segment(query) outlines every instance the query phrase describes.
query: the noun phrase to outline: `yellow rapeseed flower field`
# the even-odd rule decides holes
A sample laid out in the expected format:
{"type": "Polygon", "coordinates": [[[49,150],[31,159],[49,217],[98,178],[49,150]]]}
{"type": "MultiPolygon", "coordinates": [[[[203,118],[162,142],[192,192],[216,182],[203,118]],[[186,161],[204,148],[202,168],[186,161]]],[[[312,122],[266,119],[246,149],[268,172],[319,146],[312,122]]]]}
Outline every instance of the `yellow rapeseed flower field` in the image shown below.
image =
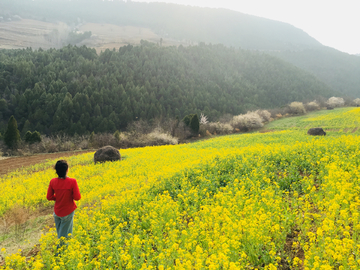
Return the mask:
{"type": "MultiPolygon", "coordinates": [[[[6,255],[6,250],[1,251],[6,261],[4,269],[285,269],[360,269],[360,196],[360,137],[354,134],[342,135],[338,133],[323,137],[307,137],[305,128],[282,131],[225,136],[190,144],[121,150],[123,161],[93,165],[91,153],[70,158],[70,176],[77,179],[83,197],[76,212],[74,234],[60,255],[55,257],[57,241],[54,231],[44,234],[40,240],[40,253],[28,260],[19,253],[6,255]]],[[[16,205],[31,208],[52,204],[46,201],[46,191],[49,181],[54,175],[54,170],[47,169],[47,163],[5,175],[1,180],[0,215],[10,210],[16,205]]],[[[333,116],[326,118],[324,114],[306,120],[312,123],[324,123],[329,127],[345,123],[354,129],[360,116],[360,109],[338,110],[340,118],[332,111],[328,113],[333,116]]]]}

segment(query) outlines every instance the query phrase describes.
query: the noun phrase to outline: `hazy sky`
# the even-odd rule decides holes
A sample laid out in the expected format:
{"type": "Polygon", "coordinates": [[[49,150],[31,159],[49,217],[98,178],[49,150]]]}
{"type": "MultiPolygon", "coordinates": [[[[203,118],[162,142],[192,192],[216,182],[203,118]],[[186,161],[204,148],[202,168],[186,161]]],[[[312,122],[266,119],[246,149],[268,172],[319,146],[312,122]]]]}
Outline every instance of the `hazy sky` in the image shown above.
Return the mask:
{"type": "Polygon", "coordinates": [[[132,0],[142,2],[164,2],[206,7],[219,8],[225,8],[245,13],[288,23],[303,30],[323,44],[351,54],[360,53],[360,0],[261,0],[132,0]]]}

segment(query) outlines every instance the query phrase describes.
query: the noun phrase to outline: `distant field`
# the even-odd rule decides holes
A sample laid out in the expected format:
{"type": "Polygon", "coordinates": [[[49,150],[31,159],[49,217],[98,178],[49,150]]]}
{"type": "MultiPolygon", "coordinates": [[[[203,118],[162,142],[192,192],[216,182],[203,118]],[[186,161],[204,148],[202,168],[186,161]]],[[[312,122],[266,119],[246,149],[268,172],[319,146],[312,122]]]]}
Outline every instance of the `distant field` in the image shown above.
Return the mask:
{"type": "Polygon", "coordinates": [[[62,23],[57,24],[27,19],[24,19],[20,21],[2,22],[0,24],[0,48],[5,49],[13,49],[31,47],[35,49],[40,48],[47,49],[53,47],[57,47],[56,41],[51,41],[46,39],[46,35],[50,34],[54,29],[58,30],[67,29],[66,24],[62,23]]]}
{"type": "MultiPolygon", "coordinates": [[[[156,43],[160,43],[161,36],[160,36],[155,33],[150,29],[146,28],[131,26],[120,26],[109,24],[105,24],[87,23],[79,28],[80,31],[91,31],[93,35],[90,39],[86,40],[81,44],[91,47],[96,48],[97,52],[103,51],[107,49],[111,49],[116,48],[130,44],[139,44],[141,40],[145,40],[156,43]]],[[[176,41],[168,39],[163,39],[162,45],[167,46],[185,44],[185,43],[176,41]]]]}
{"type": "Polygon", "coordinates": [[[329,134],[336,132],[337,136],[346,133],[354,133],[358,134],[360,125],[360,118],[359,116],[360,108],[347,107],[345,108],[340,108],[329,111],[327,110],[323,110],[296,117],[290,117],[277,120],[266,125],[266,129],[273,130],[305,130],[317,127],[322,127],[329,134]]]}
{"type": "MultiPolygon", "coordinates": [[[[24,19],[19,21],[4,22],[0,23],[0,49],[14,49],[31,47],[35,49],[41,48],[45,49],[54,48],[60,48],[71,29],[69,26],[62,22],[54,23],[45,22],[34,20],[24,19]]],[[[79,31],[91,31],[93,35],[90,39],[85,40],[77,45],[85,45],[96,49],[98,53],[107,49],[119,48],[119,47],[130,44],[139,44],[141,40],[145,40],[159,44],[162,37],[153,32],[151,29],[132,26],[121,26],[106,24],[87,23],[79,27],[79,31]]],[[[165,46],[180,45],[190,45],[187,43],[164,38],[161,45],[165,46]]]]}
{"type": "Polygon", "coordinates": [[[50,159],[54,159],[77,155],[86,153],[91,151],[71,151],[69,152],[63,152],[47,154],[42,154],[30,156],[14,157],[4,158],[6,157],[0,157],[0,176],[9,172],[40,163],[50,159]]]}

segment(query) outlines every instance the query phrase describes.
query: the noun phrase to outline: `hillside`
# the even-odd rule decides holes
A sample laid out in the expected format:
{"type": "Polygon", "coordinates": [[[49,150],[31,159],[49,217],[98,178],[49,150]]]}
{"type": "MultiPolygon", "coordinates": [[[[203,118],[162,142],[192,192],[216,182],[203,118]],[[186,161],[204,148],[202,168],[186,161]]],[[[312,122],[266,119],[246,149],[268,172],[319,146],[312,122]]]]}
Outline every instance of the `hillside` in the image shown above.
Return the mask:
{"type": "Polygon", "coordinates": [[[112,132],[125,127],[131,122],[139,119],[151,120],[157,117],[176,117],[180,119],[191,113],[204,113],[211,120],[228,113],[234,115],[260,108],[270,108],[284,106],[293,101],[308,101],[321,97],[329,97],[335,94],[332,90],[313,76],[277,58],[261,53],[237,49],[230,49],[221,45],[204,45],[184,47],[164,47],[143,41],[140,46],[126,46],[117,51],[107,50],[98,56],[94,50],[84,46],[80,47],[67,46],[59,50],[0,50],[0,130],[4,131],[11,114],[17,119],[20,131],[35,130],[47,134],[60,132],[70,134],[82,134],[92,132],[112,132]]]}
{"type": "Polygon", "coordinates": [[[50,23],[34,20],[30,20],[26,19],[24,20],[10,21],[4,22],[0,22],[0,37],[1,41],[0,46],[1,49],[24,48],[29,47],[36,48],[40,47],[44,49],[54,47],[57,45],[55,41],[51,42],[45,37],[56,29],[67,28],[67,25],[64,23],[50,23]]]}
{"type": "Polygon", "coordinates": [[[79,36],[82,34],[74,34],[73,28],[67,24],[59,21],[55,22],[49,22],[30,19],[15,20],[0,22],[0,49],[20,49],[27,48],[40,49],[61,48],[65,45],[71,44],[80,46],[85,45],[88,47],[95,48],[98,54],[103,50],[117,48],[131,44],[140,44],[141,39],[157,43],[162,39],[162,46],[185,45],[189,45],[189,43],[168,38],[163,38],[159,35],[149,28],[132,26],[121,26],[112,24],[92,23],[84,23],[76,27],[78,33],[91,33],[91,37],[83,39],[71,38],[71,36],[79,36]]]}
{"type": "Polygon", "coordinates": [[[345,96],[357,98],[360,94],[359,85],[359,77],[360,61],[358,57],[327,48],[302,30],[288,24],[228,10],[193,7],[161,3],[142,3],[134,2],[91,0],[78,0],[74,1],[56,0],[51,1],[43,0],[2,0],[0,4],[0,16],[12,18],[20,16],[24,19],[31,19],[53,24],[64,21],[68,25],[67,29],[57,27],[52,33],[51,44],[40,42],[43,38],[42,31],[38,31],[36,42],[31,43],[35,36],[26,36],[18,37],[15,41],[8,40],[7,35],[1,33],[1,26],[5,23],[0,21],[0,38],[5,40],[5,44],[0,45],[3,48],[26,48],[30,43],[33,48],[47,48],[52,47],[59,48],[64,45],[71,44],[85,45],[96,48],[98,52],[130,44],[139,44],[141,39],[168,45],[192,45],[203,42],[263,51],[271,53],[313,74],[334,90],[345,96]],[[66,37],[71,33],[75,33],[79,31],[91,31],[94,36],[79,43],[75,43],[66,37]]]}
{"type": "Polygon", "coordinates": [[[298,51],[291,51],[273,52],[272,55],[279,57],[286,61],[314,74],[319,79],[334,89],[340,92],[342,96],[360,97],[360,57],[341,52],[331,48],[324,47],[322,48],[317,48],[298,51]]]}
{"type": "MultiPolygon", "coordinates": [[[[328,268],[358,269],[360,252],[358,243],[360,232],[360,220],[358,212],[360,140],[358,133],[344,132],[360,122],[360,108],[343,108],[332,111],[322,111],[307,115],[310,126],[321,124],[327,127],[328,135],[324,137],[307,136],[305,126],[290,129],[280,124],[287,119],[272,122],[282,131],[225,136],[190,144],[121,150],[123,161],[94,165],[91,153],[69,158],[71,176],[77,179],[82,195],[75,214],[74,233],[60,256],[56,256],[58,242],[54,230],[44,233],[40,240],[25,241],[39,221],[52,215],[31,217],[17,223],[17,227],[26,223],[28,230],[24,237],[15,228],[15,222],[10,222],[6,231],[1,231],[2,255],[6,261],[4,266],[13,269],[35,268],[66,269],[101,269],[105,268],[162,269],[310,269],[322,266],[328,268]],[[341,130],[330,130],[340,126],[341,130]]],[[[22,211],[33,213],[34,209],[52,209],[53,204],[46,201],[46,188],[54,173],[51,167],[55,161],[48,162],[16,171],[3,177],[0,186],[4,196],[0,196],[0,217],[4,219],[22,211]]],[[[304,122],[303,118],[292,118],[299,123],[304,122]]]]}
{"type": "Polygon", "coordinates": [[[130,26],[150,28],[162,38],[171,38],[179,41],[215,43],[220,43],[230,46],[241,47],[247,49],[272,50],[299,49],[320,46],[322,45],[303,31],[288,24],[223,9],[202,8],[160,3],[144,3],[116,1],[88,0],[79,0],[73,1],[55,0],[51,1],[43,0],[3,0],[0,4],[0,10],[21,16],[21,17],[53,22],[60,21],[65,22],[72,27],[86,23],[113,24],[123,26],[130,26]]]}

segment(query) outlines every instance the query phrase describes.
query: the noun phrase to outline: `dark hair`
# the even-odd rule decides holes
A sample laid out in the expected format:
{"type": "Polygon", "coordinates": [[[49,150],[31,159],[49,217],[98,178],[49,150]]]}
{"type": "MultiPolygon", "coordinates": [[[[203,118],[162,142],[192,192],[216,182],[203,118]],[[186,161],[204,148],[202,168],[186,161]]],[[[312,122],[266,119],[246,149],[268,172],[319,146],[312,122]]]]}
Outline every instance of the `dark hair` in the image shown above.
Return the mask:
{"type": "Polygon", "coordinates": [[[58,176],[58,177],[63,178],[65,177],[68,169],[68,166],[67,161],[63,160],[59,160],[59,162],[58,160],[55,166],[55,169],[58,176]]]}

